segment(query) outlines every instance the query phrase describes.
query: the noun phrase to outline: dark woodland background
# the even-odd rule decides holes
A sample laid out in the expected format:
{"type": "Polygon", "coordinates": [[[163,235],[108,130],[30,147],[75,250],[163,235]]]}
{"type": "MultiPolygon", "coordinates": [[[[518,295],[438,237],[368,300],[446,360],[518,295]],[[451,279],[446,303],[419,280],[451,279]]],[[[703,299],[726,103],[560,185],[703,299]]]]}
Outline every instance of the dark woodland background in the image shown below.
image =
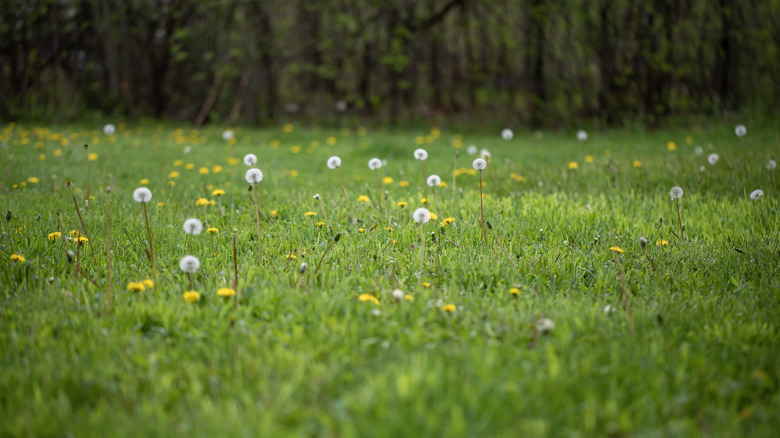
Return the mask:
{"type": "Polygon", "coordinates": [[[0,117],[6,119],[43,119],[61,123],[98,115],[181,120],[194,123],[269,124],[291,119],[329,125],[349,117],[390,124],[443,118],[556,127],[589,120],[616,125],[639,121],[652,127],[675,115],[722,116],[742,111],[765,112],[778,108],[780,68],[780,0],[386,0],[203,0],[0,0],[0,117]]]}

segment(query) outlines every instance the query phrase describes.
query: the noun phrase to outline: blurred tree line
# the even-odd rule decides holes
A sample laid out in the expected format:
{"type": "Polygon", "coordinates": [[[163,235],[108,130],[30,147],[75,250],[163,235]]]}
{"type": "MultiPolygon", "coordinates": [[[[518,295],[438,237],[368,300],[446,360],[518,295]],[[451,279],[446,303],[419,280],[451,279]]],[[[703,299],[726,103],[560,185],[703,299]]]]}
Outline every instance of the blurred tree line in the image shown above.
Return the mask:
{"type": "Polygon", "coordinates": [[[589,118],[614,125],[637,119],[653,126],[668,116],[683,114],[721,114],[747,107],[769,109],[777,108],[780,71],[780,0],[203,0],[0,0],[0,118],[44,117],[63,121],[93,111],[132,118],[149,117],[187,120],[196,123],[268,123],[293,117],[330,123],[341,117],[358,116],[391,123],[444,116],[555,126],[589,118]]]}

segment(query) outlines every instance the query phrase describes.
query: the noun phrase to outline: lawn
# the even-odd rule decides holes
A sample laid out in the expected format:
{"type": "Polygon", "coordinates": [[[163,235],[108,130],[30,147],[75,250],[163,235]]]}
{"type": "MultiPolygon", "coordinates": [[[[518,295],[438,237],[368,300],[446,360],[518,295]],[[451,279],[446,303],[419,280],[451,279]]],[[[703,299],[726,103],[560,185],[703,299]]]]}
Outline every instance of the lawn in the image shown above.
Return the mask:
{"type": "Polygon", "coordinates": [[[736,137],[732,123],[714,122],[684,129],[591,131],[584,142],[572,132],[515,132],[511,139],[443,130],[393,131],[358,128],[331,131],[286,125],[270,130],[209,128],[200,130],[156,124],[118,124],[114,133],[105,134],[102,126],[42,126],[9,124],[2,129],[1,187],[4,210],[11,211],[2,229],[0,283],[0,435],[7,436],[703,436],[773,436],[780,428],[780,255],[777,176],[770,162],[780,151],[772,124],[748,125],[746,137],[736,137]],[[263,178],[248,191],[244,157],[255,153],[263,178]],[[483,172],[473,170],[470,144],[490,151],[483,172]],[[185,255],[197,256],[200,268],[190,276],[178,266],[185,255]],[[438,218],[418,225],[412,213],[425,206],[438,218]],[[189,217],[203,221],[203,231],[191,236],[182,226],[189,217]],[[136,203],[133,191],[148,186],[152,200],[136,203]],[[424,175],[439,174],[442,185],[427,188],[424,175]],[[234,285],[234,261],[238,272],[237,295],[222,297],[234,285]],[[387,162],[375,171],[367,163],[375,157],[387,162]],[[673,202],[669,190],[681,186],[683,196],[673,202]],[[332,155],[342,159],[337,170],[326,165],[332,155]],[[417,147],[427,150],[427,160],[414,159],[417,147]],[[756,188],[765,196],[750,200],[756,188]]]}

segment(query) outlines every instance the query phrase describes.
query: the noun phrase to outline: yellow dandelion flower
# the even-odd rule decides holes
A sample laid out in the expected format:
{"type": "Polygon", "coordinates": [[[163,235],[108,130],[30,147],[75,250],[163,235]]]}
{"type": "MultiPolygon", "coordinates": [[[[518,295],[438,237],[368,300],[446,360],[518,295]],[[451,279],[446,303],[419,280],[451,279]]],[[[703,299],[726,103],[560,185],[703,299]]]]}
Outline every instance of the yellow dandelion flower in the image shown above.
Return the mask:
{"type": "Polygon", "coordinates": [[[54,152],[54,156],[58,157],[62,155],[62,153],[61,149],[56,149],[54,152]]]}
{"type": "Polygon", "coordinates": [[[192,303],[196,302],[200,300],[200,294],[196,291],[192,290],[194,291],[188,291],[184,292],[182,296],[184,300],[188,303],[192,303]]]}
{"type": "Polygon", "coordinates": [[[428,199],[426,198],[421,198],[420,201],[422,204],[426,204],[428,203],[428,199]]]}
{"type": "Polygon", "coordinates": [[[405,180],[403,180],[399,182],[399,187],[407,187],[409,186],[409,182],[405,180]]]}
{"type": "Polygon", "coordinates": [[[391,227],[385,227],[385,230],[389,232],[391,232],[395,229],[391,227]]]}
{"type": "Polygon", "coordinates": [[[212,172],[215,173],[221,173],[223,169],[223,167],[219,165],[216,165],[212,167],[212,172]]]}
{"type": "Polygon", "coordinates": [[[172,179],[177,178],[180,176],[179,172],[177,171],[171,171],[168,175],[168,177],[172,179]]]}
{"type": "Polygon", "coordinates": [[[441,225],[445,226],[449,224],[453,223],[457,220],[455,218],[451,217],[446,217],[448,218],[444,218],[441,222],[441,225]]]}
{"type": "Polygon", "coordinates": [[[200,198],[196,200],[196,206],[205,206],[209,205],[209,201],[205,198],[200,198]]]}
{"type": "Polygon", "coordinates": [[[129,282],[127,285],[127,291],[136,292],[141,292],[145,290],[146,288],[143,282],[129,282]]]}
{"type": "Polygon", "coordinates": [[[610,247],[610,250],[621,253],[625,252],[619,247],[615,246],[614,247],[610,247]]]}
{"type": "Polygon", "coordinates": [[[693,144],[693,138],[690,136],[686,136],[685,141],[687,142],[685,143],[689,145],[693,144]]]}
{"type": "Polygon", "coordinates": [[[175,185],[175,181],[171,180],[172,181],[168,181],[167,184],[169,187],[173,187],[175,185]]]}
{"type": "Polygon", "coordinates": [[[588,163],[592,163],[594,162],[594,158],[590,155],[586,155],[585,158],[585,162],[588,163]]]}
{"type": "Polygon", "coordinates": [[[432,285],[428,282],[422,282],[421,284],[424,288],[428,288],[432,285]]]}
{"type": "Polygon", "coordinates": [[[337,138],[332,136],[327,138],[326,143],[329,145],[335,145],[337,142],[337,138]]]}
{"type": "Polygon", "coordinates": [[[217,289],[217,295],[221,297],[228,297],[235,296],[236,294],[235,290],[231,288],[225,287],[217,289]]]}
{"type": "Polygon", "coordinates": [[[149,183],[149,180],[145,178],[144,178],[139,181],[139,182],[141,185],[145,185],[149,183]]]}
{"type": "Polygon", "coordinates": [[[149,279],[145,279],[144,278],[143,283],[147,289],[152,289],[154,288],[154,284],[153,280],[149,279]]]}
{"type": "Polygon", "coordinates": [[[365,232],[365,229],[361,227],[362,228],[358,228],[358,232],[362,233],[365,232]]]}
{"type": "Polygon", "coordinates": [[[377,305],[379,305],[380,304],[378,299],[374,296],[370,294],[364,293],[365,294],[361,294],[358,298],[359,301],[364,302],[371,302],[377,305]]]}
{"type": "Polygon", "coordinates": [[[403,208],[407,206],[408,205],[407,202],[402,201],[398,201],[396,205],[401,208],[403,208]]]}
{"type": "Polygon", "coordinates": [[[509,293],[514,296],[515,296],[519,295],[520,291],[520,289],[516,287],[513,287],[509,289],[509,293]]]}
{"type": "Polygon", "coordinates": [[[90,153],[88,156],[88,161],[96,161],[98,158],[98,154],[96,153],[90,153]]]}
{"type": "Polygon", "coordinates": [[[69,234],[72,236],[76,237],[80,235],[80,234],[79,230],[74,230],[76,229],[72,230],[71,230],[69,234]]]}
{"type": "Polygon", "coordinates": [[[571,162],[568,164],[568,168],[571,170],[579,169],[578,168],[578,163],[576,162],[571,162]]]}
{"type": "Polygon", "coordinates": [[[357,202],[361,202],[366,203],[370,202],[370,198],[368,196],[364,195],[360,195],[357,200],[357,202]]]}
{"type": "Polygon", "coordinates": [[[453,304],[446,304],[441,307],[441,310],[447,312],[452,313],[456,311],[456,306],[453,304]]]}
{"type": "Polygon", "coordinates": [[[404,298],[409,301],[413,301],[414,299],[413,295],[407,294],[404,298]]]}
{"type": "Polygon", "coordinates": [[[208,174],[210,171],[208,167],[203,167],[199,168],[199,174],[208,174]]]}
{"type": "Polygon", "coordinates": [[[437,220],[438,218],[438,217],[435,213],[431,212],[430,213],[430,219],[433,220],[437,220]]]}
{"type": "Polygon", "coordinates": [[[278,216],[278,212],[277,210],[273,210],[271,211],[271,215],[273,218],[277,218],[278,216]]]}
{"type": "Polygon", "coordinates": [[[317,213],[312,211],[308,211],[304,213],[304,216],[311,217],[312,217],[317,215],[317,213]]]}
{"type": "Polygon", "coordinates": [[[207,229],[207,234],[218,234],[219,230],[218,229],[214,227],[211,227],[207,229]]]}
{"type": "Polygon", "coordinates": [[[668,245],[668,241],[663,239],[661,239],[656,242],[656,245],[660,246],[664,246],[668,245]]]}
{"type": "Polygon", "coordinates": [[[40,180],[36,177],[29,177],[26,181],[32,184],[37,184],[39,181],[40,180]]]}
{"type": "Polygon", "coordinates": [[[39,154],[38,158],[40,161],[44,161],[46,158],[45,154],[39,154]]]}
{"type": "Polygon", "coordinates": [[[322,228],[325,224],[326,223],[319,221],[321,222],[317,222],[316,225],[318,228],[322,228]]]}
{"type": "Polygon", "coordinates": [[[388,184],[392,184],[394,181],[392,177],[386,176],[382,179],[383,184],[388,185],[388,184]]]}
{"type": "Polygon", "coordinates": [[[526,181],[526,178],[513,172],[513,173],[510,174],[510,178],[518,182],[522,182],[526,181]]]}
{"type": "Polygon", "coordinates": [[[294,145],[291,149],[291,151],[293,154],[297,154],[301,152],[302,147],[298,145],[294,145]]]}
{"type": "Polygon", "coordinates": [[[164,202],[158,202],[156,205],[159,207],[164,207],[165,203],[164,205],[164,202]]]}
{"type": "Polygon", "coordinates": [[[279,147],[281,143],[280,141],[276,139],[272,139],[269,144],[273,148],[277,148],[279,147]]]}
{"type": "Polygon", "coordinates": [[[295,260],[297,259],[297,255],[292,253],[285,255],[286,260],[287,259],[295,260]]]}
{"type": "Polygon", "coordinates": [[[298,176],[298,174],[297,170],[290,170],[289,173],[290,177],[292,177],[294,178],[298,176]]]}
{"type": "Polygon", "coordinates": [[[289,133],[293,131],[293,125],[288,123],[288,124],[283,125],[283,130],[285,133],[289,133]]]}
{"type": "Polygon", "coordinates": [[[47,237],[49,241],[53,241],[58,238],[61,238],[61,232],[55,232],[48,234],[48,236],[47,237]]]}
{"type": "Polygon", "coordinates": [[[185,165],[185,169],[190,170],[194,169],[195,165],[193,163],[189,163],[185,165]]]}
{"type": "Polygon", "coordinates": [[[178,159],[174,161],[173,164],[175,167],[179,167],[183,165],[183,160],[178,159]]]}
{"type": "Polygon", "coordinates": [[[669,151],[675,151],[677,147],[676,143],[674,141],[670,141],[667,143],[667,147],[669,151]]]}
{"type": "Polygon", "coordinates": [[[640,167],[641,167],[641,162],[638,160],[634,160],[632,164],[634,168],[635,167],[637,168],[640,167]]]}
{"type": "Polygon", "coordinates": [[[89,240],[87,237],[83,236],[79,236],[72,240],[76,243],[81,243],[88,242],[89,240]]]}
{"type": "Polygon", "coordinates": [[[220,196],[225,195],[226,192],[224,190],[220,189],[216,189],[212,191],[212,195],[215,196],[220,196]]]}
{"type": "MultiPolygon", "coordinates": [[[[228,157],[226,160],[226,161],[229,165],[234,166],[238,165],[240,162],[240,160],[234,157],[228,157]]],[[[217,173],[216,170],[215,173],[217,173]]]]}
{"type": "Polygon", "coordinates": [[[448,184],[444,181],[441,181],[438,186],[441,187],[447,187],[448,184]]]}
{"type": "Polygon", "coordinates": [[[357,128],[356,131],[358,135],[365,135],[367,131],[365,127],[361,126],[357,128]]]}
{"type": "Polygon", "coordinates": [[[13,261],[20,262],[18,263],[23,263],[25,262],[25,258],[21,255],[17,254],[13,253],[15,254],[11,254],[10,259],[13,261]]]}

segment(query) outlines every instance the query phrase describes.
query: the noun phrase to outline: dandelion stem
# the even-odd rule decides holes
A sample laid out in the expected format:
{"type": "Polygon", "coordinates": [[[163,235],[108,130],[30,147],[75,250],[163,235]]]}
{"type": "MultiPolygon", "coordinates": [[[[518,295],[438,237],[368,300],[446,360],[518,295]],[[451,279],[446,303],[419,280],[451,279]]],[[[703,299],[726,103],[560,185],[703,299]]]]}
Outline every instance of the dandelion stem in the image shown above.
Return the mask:
{"type": "Polygon", "coordinates": [[[441,207],[439,201],[436,189],[437,188],[433,187],[432,188],[439,212],[439,216],[440,220],[443,220],[444,218],[441,207]]]}
{"type": "Polygon", "coordinates": [[[107,295],[106,308],[107,312],[111,312],[112,294],[112,267],[113,259],[111,247],[110,232],[110,216],[111,192],[110,187],[107,191],[105,222],[105,239],[106,245],[107,267],[107,281],[106,285],[107,291],[107,295]]]}
{"type": "Polygon", "coordinates": [[[12,254],[16,252],[15,251],[11,235],[10,221],[11,211],[9,210],[8,214],[6,218],[7,218],[6,222],[7,236],[11,250],[12,254]]]}
{"type": "Polygon", "coordinates": [[[84,234],[87,238],[89,243],[93,259],[96,263],[96,259],[94,254],[94,250],[91,239],[88,233],[86,226],[84,222],[77,203],[74,192],[71,189],[71,192],[75,208],[81,224],[84,234]]]}
{"type": "Polygon", "coordinates": [[[375,173],[377,186],[377,190],[379,206],[380,213],[382,213],[382,198],[380,181],[377,168],[376,170],[375,168],[375,173]]]}
{"type": "Polygon", "coordinates": [[[320,205],[323,216],[323,220],[327,222],[327,218],[323,203],[321,198],[319,198],[318,201],[320,205]]]}
{"type": "Polygon", "coordinates": [[[233,288],[236,293],[234,296],[234,308],[238,308],[238,299],[239,291],[237,287],[238,279],[237,256],[237,233],[234,229],[233,238],[233,249],[234,269],[233,288]]]}
{"type": "Polygon", "coordinates": [[[480,198],[481,220],[481,225],[484,243],[487,245],[487,239],[486,235],[484,215],[483,202],[482,176],[482,170],[479,171],[480,179],[480,185],[479,183],[480,191],[480,198]]]}
{"type": "Polygon", "coordinates": [[[353,222],[353,216],[350,203],[348,197],[340,172],[337,167],[337,175],[339,179],[343,192],[348,209],[350,220],[350,222],[353,222]]]}
{"type": "Polygon", "coordinates": [[[254,190],[254,201],[256,213],[256,224],[257,230],[258,246],[259,262],[262,266],[262,247],[261,240],[260,219],[259,215],[258,196],[258,189],[255,185],[254,190]]]}
{"type": "Polygon", "coordinates": [[[324,259],[326,254],[328,253],[335,243],[339,241],[341,235],[342,234],[338,233],[331,242],[325,250],[322,255],[318,263],[314,273],[314,277],[316,277],[322,263],[324,259]]]}
{"type": "Polygon", "coordinates": [[[488,221],[488,227],[492,232],[497,241],[498,244],[500,248],[504,254],[518,273],[518,274],[522,276],[522,274],[519,269],[516,265],[503,246],[501,241],[500,238],[495,230],[490,224],[488,221]]]}
{"type": "Polygon", "coordinates": [[[427,192],[427,181],[426,183],[427,178],[425,174],[424,167],[424,161],[420,159],[421,171],[423,179],[424,196],[427,200],[428,195],[427,192]]]}
{"type": "Polygon", "coordinates": [[[190,290],[193,291],[195,290],[194,283],[194,275],[191,271],[188,275],[189,275],[190,286],[190,290]]]}
{"type": "Polygon", "coordinates": [[[683,230],[681,222],[681,219],[679,205],[679,200],[675,199],[676,208],[677,212],[679,229],[680,229],[680,235],[682,240],[684,241],[684,237],[683,230]]]}
{"type": "Polygon", "coordinates": [[[424,258],[425,248],[424,229],[424,225],[422,222],[420,226],[421,246],[421,266],[419,280],[421,282],[424,270],[424,258]]]}
{"type": "Polygon", "coordinates": [[[456,150],[455,155],[453,170],[452,185],[452,192],[453,198],[456,194],[456,186],[457,168],[457,164],[459,156],[459,151],[456,150]]]}
{"type": "Polygon", "coordinates": [[[759,197],[759,205],[761,214],[762,222],[765,234],[767,233],[767,228],[765,220],[764,212],[763,211],[762,201],[759,197]]]}
{"type": "Polygon", "coordinates": [[[619,254],[617,251],[613,251],[614,260],[618,269],[618,273],[622,292],[622,297],[624,308],[627,314],[629,325],[631,331],[632,337],[636,338],[636,335],[633,318],[631,311],[629,297],[627,293],[627,288],[623,269],[619,254]]]}
{"type": "Polygon", "coordinates": [[[57,211],[56,216],[57,214],[57,232],[61,233],[61,222],[60,211],[57,211]]]}
{"type": "Polygon", "coordinates": [[[147,233],[148,238],[150,247],[151,270],[154,283],[157,284],[156,264],[155,257],[155,247],[153,234],[151,233],[147,211],[145,206],[146,204],[145,202],[141,203],[144,214],[147,233]]]}

